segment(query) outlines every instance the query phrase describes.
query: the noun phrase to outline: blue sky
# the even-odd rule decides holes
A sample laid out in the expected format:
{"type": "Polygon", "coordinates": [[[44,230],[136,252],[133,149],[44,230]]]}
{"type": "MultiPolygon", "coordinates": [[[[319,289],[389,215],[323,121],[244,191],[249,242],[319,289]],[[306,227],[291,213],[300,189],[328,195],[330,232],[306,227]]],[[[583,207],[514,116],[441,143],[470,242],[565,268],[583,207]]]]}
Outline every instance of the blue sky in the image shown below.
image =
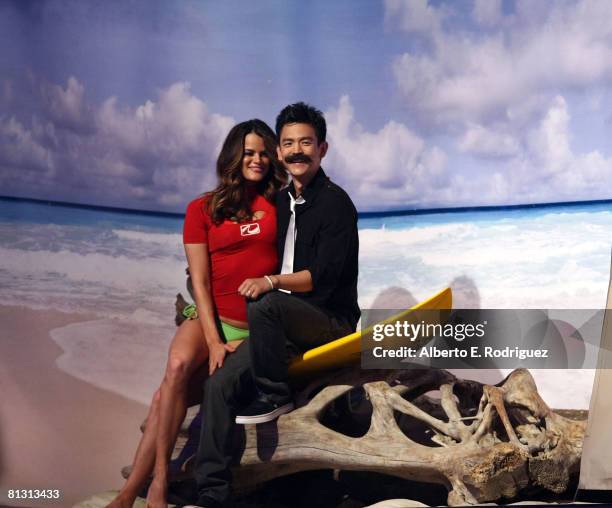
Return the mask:
{"type": "Polygon", "coordinates": [[[605,1],[527,1],[475,0],[446,2],[425,0],[206,2],[118,1],[0,1],[0,194],[146,209],[181,211],[193,195],[214,186],[214,162],[223,138],[233,123],[256,116],[272,124],[278,111],[288,103],[304,99],[323,110],[329,122],[330,153],[323,162],[327,172],[350,193],[360,210],[525,203],[612,198],[611,118],[612,48],[612,3],[605,1]]]}

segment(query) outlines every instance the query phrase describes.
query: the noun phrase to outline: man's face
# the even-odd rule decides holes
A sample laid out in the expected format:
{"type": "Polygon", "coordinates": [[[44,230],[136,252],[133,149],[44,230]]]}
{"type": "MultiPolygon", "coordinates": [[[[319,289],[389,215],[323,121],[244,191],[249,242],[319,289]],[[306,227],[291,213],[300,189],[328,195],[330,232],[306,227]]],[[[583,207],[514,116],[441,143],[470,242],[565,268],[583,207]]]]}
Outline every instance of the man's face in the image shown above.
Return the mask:
{"type": "Polygon", "coordinates": [[[314,129],[311,125],[303,123],[285,124],[281,130],[278,151],[278,157],[282,161],[293,178],[299,181],[309,182],[316,173],[320,166],[321,160],[325,155],[328,147],[326,142],[319,143],[314,129]]]}

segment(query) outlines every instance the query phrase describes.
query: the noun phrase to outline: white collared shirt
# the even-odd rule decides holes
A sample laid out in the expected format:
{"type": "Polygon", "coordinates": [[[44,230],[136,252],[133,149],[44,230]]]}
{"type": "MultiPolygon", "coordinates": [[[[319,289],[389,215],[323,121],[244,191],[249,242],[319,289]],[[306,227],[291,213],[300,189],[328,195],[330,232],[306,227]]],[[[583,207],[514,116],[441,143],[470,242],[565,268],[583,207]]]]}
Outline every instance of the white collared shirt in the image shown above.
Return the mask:
{"type": "MultiPolygon", "coordinates": [[[[290,211],[290,216],[285,241],[281,274],[288,274],[293,272],[295,242],[297,235],[297,231],[295,219],[295,211],[296,205],[300,205],[306,202],[302,195],[301,195],[296,198],[290,192],[288,193],[290,201],[289,205],[290,211]]],[[[288,293],[291,291],[281,289],[281,291],[288,293]]]]}

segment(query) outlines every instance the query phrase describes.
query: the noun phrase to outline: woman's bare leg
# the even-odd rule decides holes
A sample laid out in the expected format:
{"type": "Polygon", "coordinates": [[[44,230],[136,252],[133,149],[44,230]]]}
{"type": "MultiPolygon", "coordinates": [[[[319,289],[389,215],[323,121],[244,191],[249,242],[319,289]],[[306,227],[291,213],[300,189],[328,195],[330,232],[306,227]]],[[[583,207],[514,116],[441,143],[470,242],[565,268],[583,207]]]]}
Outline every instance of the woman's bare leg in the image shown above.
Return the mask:
{"type": "Polygon", "coordinates": [[[151,508],[166,508],[168,463],[181,425],[185,417],[187,408],[188,386],[189,381],[198,368],[203,364],[208,356],[208,349],[201,331],[201,326],[198,320],[194,320],[186,327],[181,326],[172,345],[164,378],[160,388],[160,395],[159,414],[155,446],[155,463],[153,471],[153,480],[149,488],[147,499],[147,506],[151,508]]]}
{"type": "Polygon", "coordinates": [[[146,421],[146,426],[142,437],[137,448],[132,465],[132,470],[126,482],[118,495],[106,508],[131,508],[138,494],[148,479],[153,468],[155,456],[155,445],[159,412],[159,404],[160,392],[159,389],[154,394],[149,412],[146,421]]]}
{"type": "MultiPolygon", "coordinates": [[[[209,352],[204,339],[199,321],[195,320],[187,320],[179,328],[171,344],[166,372],[162,384],[154,395],[149,413],[147,417],[145,430],[135,454],[131,473],[119,494],[107,508],[131,508],[137,496],[149,478],[155,464],[159,432],[162,426],[165,430],[165,446],[169,449],[168,456],[175,442],[179,427],[185,415],[186,407],[185,395],[187,391],[186,386],[182,388],[175,383],[165,389],[166,399],[174,396],[173,387],[178,386],[179,390],[175,401],[166,402],[162,410],[162,396],[167,379],[176,381],[180,378],[185,378],[185,385],[193,373],[204,364],[209,352]],[[171,370],[181,369],[183,375],[179,375],[171,370]],[[179,398],[183,398],[182,402],[175,403],[179,398]],[[169,421],[171,432],[167,432],[169,421]]],[[[165,487],[162,493],[165,498],[165,487]]],[[[165,462],[167,470],[167,459],[165,462]]]]}

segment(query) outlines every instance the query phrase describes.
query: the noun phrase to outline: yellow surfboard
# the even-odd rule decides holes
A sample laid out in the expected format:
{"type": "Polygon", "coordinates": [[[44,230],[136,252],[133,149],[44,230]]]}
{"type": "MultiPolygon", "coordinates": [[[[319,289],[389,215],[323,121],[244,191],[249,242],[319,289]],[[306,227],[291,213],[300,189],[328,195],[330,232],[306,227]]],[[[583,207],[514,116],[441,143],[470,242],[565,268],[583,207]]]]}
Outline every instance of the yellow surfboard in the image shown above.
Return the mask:
{"type": "MultiPolygon", "coordinates": [[[[365,330],[354,333],[308,351],[293,360],[289,367],[289,376],[294,377],[300,377],[315,372],[341,367],[360,360],[361,348],[361,336],[372,331],[372,326],[365,330]]],[[[440,310],[452,308],[452,292],[450,288],[446,288],[433,296],[411,308],[382,321],[388,323],[400,320],[406,320],[410,314],[417,310],[440,310]]]]}

